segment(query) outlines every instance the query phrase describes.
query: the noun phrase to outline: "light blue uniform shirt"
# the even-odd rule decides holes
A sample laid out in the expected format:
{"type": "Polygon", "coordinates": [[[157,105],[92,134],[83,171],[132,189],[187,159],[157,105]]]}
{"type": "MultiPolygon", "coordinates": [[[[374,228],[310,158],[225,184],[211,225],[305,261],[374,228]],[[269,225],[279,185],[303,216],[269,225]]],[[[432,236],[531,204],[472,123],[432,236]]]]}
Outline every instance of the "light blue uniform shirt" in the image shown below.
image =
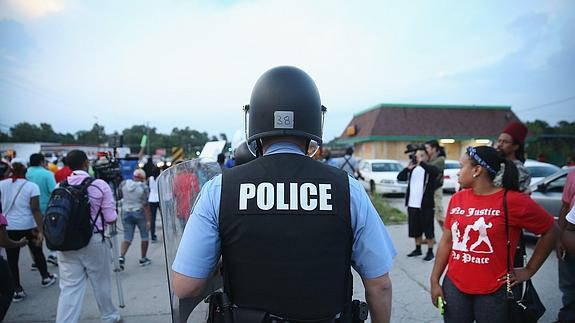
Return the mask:
{"type": "MultiPolygon", "coordinates": [[[[186,276],[203,279],[208,277],[219,259],[220,255],[219,217],[222,177],[218,175],[204,185],[186,225],[172,268],[176,272],[186,276]]],[[[387,230],[371,202],[363,186],[350,176],[349,181],[351,221],[354,237],[351,262],[353,267],[362,277],[370,279],[378,277],[387,273],[391,270],[396,251],[387,230]]],[[[303,154],[297,145],[285,142],[273,144],[265,154],[287,153],[303,154]]]]}
{"type": "Polygon", "coordinates": [[[357,161],[354,156],[348,155],[346,155],[343,157],[334,158],[330,159],[331,163],[330,165],[342,170],[346,171],[349,175],[354,176],[355,176],[355,171],[357,168],[357,161]]]}
{"type": "Polygon", "coordinates": [[[41,213],[45,214],[51,194],[54,189],[56,185],[54,174],[50,171],[46,169],[41,166],[32,166],[27,169],[26,175],[26,179],[38,185],[40,192],[39,205],[41,213]]]}

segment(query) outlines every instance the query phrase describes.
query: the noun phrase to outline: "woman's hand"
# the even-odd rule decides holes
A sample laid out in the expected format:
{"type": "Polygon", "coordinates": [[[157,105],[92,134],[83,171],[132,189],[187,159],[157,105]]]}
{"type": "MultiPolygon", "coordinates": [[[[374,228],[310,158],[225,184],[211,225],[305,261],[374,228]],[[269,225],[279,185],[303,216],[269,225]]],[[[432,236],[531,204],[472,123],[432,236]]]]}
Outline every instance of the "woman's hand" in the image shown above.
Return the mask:
{"type": "Polygon", "coordinates": [[[36,245],[40,247],[42,246],[43,238],[43,234],[42,232],[38,232],[38,233],[35,240],[36,245]]]}
{"type": "Polygon", "coordinates": [[[438,283],[432,283],[431,286],[431,291],[430,291],[432,303],[436,308],[438,305],[438,297],[440,296],[444,299],[442,288],[440,284],[438,283]]]}
{"type": "MultiPolygon", "coordinates": [[[[535,272],[528,268],[524,267],[522,268],[516,268],[511,272],[510,277],[511,287],[512,287],[523,282],[528,280],[533,276],[535,272]]],[[[500,281],[506,281],[506,275],[505,275],[498,279],[500,281]]]]}
{"type": "Polygon", "coordinates": [[[28,239],[25,237],[22,238],[16,242],[18,248],[19,247],[23,247],[27,245],[28,243],[28,239]]]}

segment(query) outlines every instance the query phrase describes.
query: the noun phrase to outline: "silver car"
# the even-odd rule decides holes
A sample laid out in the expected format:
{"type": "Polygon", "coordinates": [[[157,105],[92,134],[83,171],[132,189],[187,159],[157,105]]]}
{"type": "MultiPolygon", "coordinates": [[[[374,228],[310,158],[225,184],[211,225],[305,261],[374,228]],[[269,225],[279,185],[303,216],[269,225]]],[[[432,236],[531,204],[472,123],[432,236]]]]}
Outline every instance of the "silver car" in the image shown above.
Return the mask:
{"type": "MultiPolygon", "coordinates": [[[[566,183],[567,175],[570,171],[575,171],[575,166],[567,169],[562,169],[538,181],[530,186],[531,198],[543,208],[557,220],[562,204],[562,197],[563,189],[566,183]]],[[[538,236],[526,230],[524,230],[525,234],[532,237],[536,237],[538,236]]]]}
{"type": "Polygon", "coordinates": [[[531,198],[541,206],[549,213],[557,219],[562,205],[562,197],[563,189],[566,183],[567,175],[570,171],[575,171],[575,166],[567,169],[562,169],[546,177],[530,186],[531,198]]]}

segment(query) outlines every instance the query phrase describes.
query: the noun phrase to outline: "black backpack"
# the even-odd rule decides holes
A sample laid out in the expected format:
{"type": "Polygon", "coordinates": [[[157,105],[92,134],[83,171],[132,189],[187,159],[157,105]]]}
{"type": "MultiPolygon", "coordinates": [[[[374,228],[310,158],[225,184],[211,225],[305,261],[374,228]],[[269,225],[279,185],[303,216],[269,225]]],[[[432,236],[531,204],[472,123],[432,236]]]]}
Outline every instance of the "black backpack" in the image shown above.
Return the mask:
{"type": "Polygon", "coordinates": [[[70,185],[67,181],[63,181],[52,193],[43,219],[44,235],[48,249],[54,250],[66,251],[81,249],[88,244],[92,236],[95,226],[95,222],[101,215],[99,210],[96,220],[92,221],[90,205],[87,189],[95,179],[88,177],[82,181],[81,185],[70,185]]]}

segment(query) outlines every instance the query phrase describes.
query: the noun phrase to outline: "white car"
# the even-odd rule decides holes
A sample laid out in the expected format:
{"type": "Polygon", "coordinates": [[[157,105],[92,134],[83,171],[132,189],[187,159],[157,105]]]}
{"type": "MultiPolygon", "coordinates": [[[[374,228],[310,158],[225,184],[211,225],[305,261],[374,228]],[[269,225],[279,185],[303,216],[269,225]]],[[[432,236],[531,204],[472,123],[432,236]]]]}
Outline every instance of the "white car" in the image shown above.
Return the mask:
{"type": "Polygon", "coordinates": [[[552,164],[541,162],[535,160],[527,159],[523,165],[528,169],[531,176],[531,180],[529,185],[533,185],[536,184],[544,178],[553,174],[560,170],[560,168],[552,164]]]}
{"type": "Polygon", "coordinates": [[[459,189],[458,178],[458,174],[460,170],[460,166],[459,161],[455,160],[445,160],[445,165],[443,179],[443,190],[447,192],[455,192],[459,189]]]}
{"type": "Polygon", "coordinates": [[[361,175],[360,180],[366,190],[372,193],[384,194],[397,193],[405,193],[407,188],[407,182],[397,180],[398,173],[404,168],[402,164],[396,160],[374,159],[364,159],[359,164],[358,168],[361,175]]]}

